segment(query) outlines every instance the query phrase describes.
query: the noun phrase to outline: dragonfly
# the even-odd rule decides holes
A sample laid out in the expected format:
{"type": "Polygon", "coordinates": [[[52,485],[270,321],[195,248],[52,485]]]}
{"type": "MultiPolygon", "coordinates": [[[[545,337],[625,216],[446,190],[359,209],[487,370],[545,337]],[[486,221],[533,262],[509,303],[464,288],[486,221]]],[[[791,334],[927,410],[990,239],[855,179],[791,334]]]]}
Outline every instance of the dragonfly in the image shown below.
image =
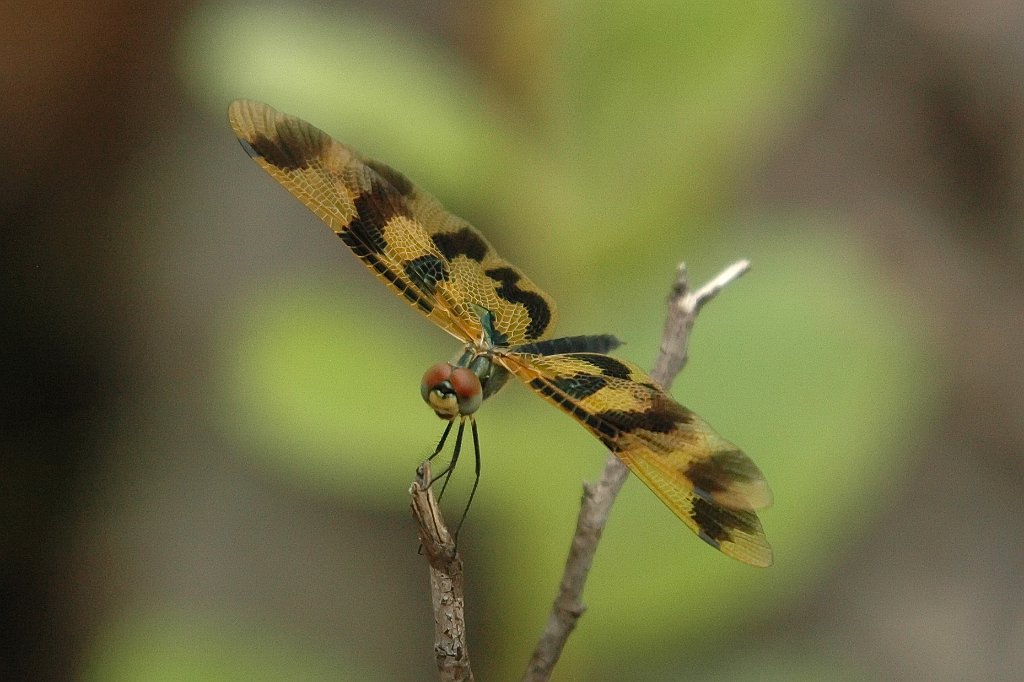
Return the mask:
{"type": "Polygon", "coordinates": [[[770,566],[774,557],[756,512],[771,504],[771,492],[759,467],[739,448],[717,434],[702,418],[676,401],[638,366],[608,354],[620,344],[611,334],[550,337],[557,318],[554,301],[513,265],[499,256],[482,234],[465,220],[446,211],[437,199],[415,186],[405,175],[378,161],[366,157],[303,120],[256,101],[238,100],[229,106],[228,120],[246,153],[274,179],[323,221],[381,282],[463,345],[451,361],[436,363],[425,372],[420,386],[423,399],[447,425],[432,457],[440,453],[456,421],[458,426],[452,458],[442,474],[450,476],[461,450],[465,425],[471,424],[477,476],[469,497],[475,494],[480,468],[480,447],[475,415],[482,402],[499,391],[511,376],[577,421],[623,462],[697,536],[729,557],[754,566],[770,566]]]}

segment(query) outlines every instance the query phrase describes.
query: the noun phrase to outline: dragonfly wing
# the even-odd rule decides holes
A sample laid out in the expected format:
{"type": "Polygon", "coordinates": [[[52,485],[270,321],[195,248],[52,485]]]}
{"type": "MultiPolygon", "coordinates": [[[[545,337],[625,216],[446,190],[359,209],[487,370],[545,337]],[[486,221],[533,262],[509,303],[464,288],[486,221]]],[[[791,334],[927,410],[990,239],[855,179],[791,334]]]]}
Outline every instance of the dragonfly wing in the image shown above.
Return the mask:
{"type": "Polygon", "coordinates": [[[631,364],[604,354],[583,352],[544,356],[511,353],[498,357],[504,366],[540,395],[576,419],[607,446],[698,536],[730,557],[753,565],[766,566],[772,563],[772,552],[755,511],[771,504],[771,493],[761,471],[741,450],[714,432],[703,419],[674,400],[643,371],[631,364]]]}
{"type": "Polygon", "coordinates": [[[556,315],[554,302],[516,268],[500,257],[482,235],[466,221],[447,212],[436,199],[415,187],[404,175],[382,163],[368,159],[299,118],[284,114],[262,103],[242,100],[230,104],[229,120],[244,149],[265,170],[331,228],[379,279],[437,324],[464,341],[479,340],[483,332],[494,345],[516,345],[542,339],[553,326],[556,315]]]}

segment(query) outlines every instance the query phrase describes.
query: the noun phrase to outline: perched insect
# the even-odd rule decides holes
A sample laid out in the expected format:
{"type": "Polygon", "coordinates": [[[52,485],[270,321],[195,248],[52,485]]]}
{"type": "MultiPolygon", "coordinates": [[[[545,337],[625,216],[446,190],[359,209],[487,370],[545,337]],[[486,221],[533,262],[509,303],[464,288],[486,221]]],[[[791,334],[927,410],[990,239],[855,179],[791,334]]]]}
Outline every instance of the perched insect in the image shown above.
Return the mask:
{"type": "Polygon", "coordinates": [[[454,361],[438,363],[426,371],[420,390],[425,401],[448,424],[434,454],[440,453],[455,421],[459,426],[449,472],[457,460],[467,420],[471,425],[479,478],[479,442],[474,414],[484,400],[498,391],[511,373],[538,394],[570,415],[608,447],[699,537],[728,556],[759,567],[772,564],[772,552],[755,511],[771,504],[771,493],[760,470],[741,450],[715,433],[703,419],[675,401],[644,372],[632,364],[606,355],[620,343],[611,334],[548,338],[556,319],[554,302],[516,268],[498,256],[483,236],[467,222],[445,211],[437,200],[416,188],[404,175],[381,163],[364,157],[306,122],[254,101],[236,101],[229,106],[229,121],[247,154],[332,229],[379,279],[465,346],[454,361]]]}

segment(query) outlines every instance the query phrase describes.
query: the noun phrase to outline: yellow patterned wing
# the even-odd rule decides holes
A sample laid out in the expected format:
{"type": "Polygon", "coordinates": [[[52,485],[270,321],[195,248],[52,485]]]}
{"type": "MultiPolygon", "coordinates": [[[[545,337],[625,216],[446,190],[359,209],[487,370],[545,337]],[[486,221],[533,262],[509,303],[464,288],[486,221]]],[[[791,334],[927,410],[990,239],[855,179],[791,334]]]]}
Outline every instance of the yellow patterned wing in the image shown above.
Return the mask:
{"type": "Polygon", "coordinates": [[[771,505],[771,493],[761,471],[741,450],[715,433],[703,419],[674,400],[640,369],[631,364],[601,353],[567,353],[547,356],[512,352],[497,358],[500,363],[548,401],[570,414],[615,453],[675,514],[703,540],[732,558],[760,567],[772,564],[772,551],[755,511],[771,505]]]}
{"type": "Polygon", "coordinates": [[[517,345],[544,338],[556,321],[554,302],[517,269],[497,255],[485,238],[466,221],[447,212],[434,197],[417,189],[404,175],[377,161],[370,160],[301,119],[283,114],[260,102],[238,100],[229,105],[229,121],[244,149],[261,167],[328,225],[380,280],[441,327],[463,341],[481,341],[482,335],[495,346],[517,345]]]}

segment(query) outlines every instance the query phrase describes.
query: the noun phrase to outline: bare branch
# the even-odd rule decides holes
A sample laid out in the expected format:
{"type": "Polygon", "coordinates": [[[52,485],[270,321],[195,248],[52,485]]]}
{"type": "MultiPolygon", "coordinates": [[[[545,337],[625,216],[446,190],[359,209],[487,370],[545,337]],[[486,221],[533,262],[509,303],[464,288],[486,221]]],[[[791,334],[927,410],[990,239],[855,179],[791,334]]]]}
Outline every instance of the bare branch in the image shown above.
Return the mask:
{"type": "Polygon", "coordinates": [[[689,292],[686,264],[681,262],[677,269],[677,276],[669,298],[669,309],[663,333],[660,352],[650,376],[667,389],[677,374],[681,371],[687,361],[689,336],[697,315],[704,304],[712,299],[727,285],[751,269],[749,260],[741,260],[731,265],[695,292],[689,292]]]}
{"type": "Polygon", "coordinates": [[[423,463],[417,471],[417,478],[410,487],[411,503],[413,515],[417,523],[422,550],[429,562],[431,596],[435,623],[435,657],[442,682],[473,681],[465,635],[463,563],[450,533],[445,525],[434,495],[429,486],[431,477],[429,462],[423,463]]]}
{"type": "MultiPolygon", "coordinates": [[[[585,609],[582,599],[582,592],[612,505],[628,475],[628,468],[615,456],[610,454],[599,481],[595,484],[584,483],[580,512],[559,590],[547,622],[523,677],[523,681],[538,682],[548,680],[568,638],[585,609]]],[[[749,270],[751,262],[743,260],[733,264],[695,292],[690,292],[685,263],[680,263],[668,302],[668,314],[663,333],[660,352],[651,376],[666,389],[687,361],[689,339],[696,316],[705,303],[713,298],[727,285],[749,270]]]]}

